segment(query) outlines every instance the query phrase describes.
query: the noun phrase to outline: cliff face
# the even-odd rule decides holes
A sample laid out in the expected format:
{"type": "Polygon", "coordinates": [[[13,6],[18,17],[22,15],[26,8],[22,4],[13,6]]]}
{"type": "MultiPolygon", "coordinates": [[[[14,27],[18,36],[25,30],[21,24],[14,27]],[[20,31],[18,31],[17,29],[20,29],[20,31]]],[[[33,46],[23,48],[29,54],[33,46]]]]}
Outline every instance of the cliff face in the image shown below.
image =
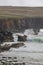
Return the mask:
{"type": "Polygon", "coordinates": [[[6,17],[6,19],[4,18],[2,19],[0,19],[0,32],[1,30],[4,31],[16,32],[20,31],[19,32],[29,28],[37,28],[35,29],[39,28],[37,29],[43,28],[43,18],[24,18],[20,19],[12,18],[7,19],[6,17]]]}

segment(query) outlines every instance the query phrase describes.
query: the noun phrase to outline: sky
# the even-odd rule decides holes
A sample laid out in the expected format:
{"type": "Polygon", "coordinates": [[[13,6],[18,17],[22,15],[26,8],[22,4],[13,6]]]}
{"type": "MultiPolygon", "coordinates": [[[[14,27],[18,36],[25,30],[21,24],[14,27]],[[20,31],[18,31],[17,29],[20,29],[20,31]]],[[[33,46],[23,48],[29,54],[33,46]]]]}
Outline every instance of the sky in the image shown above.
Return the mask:
{"type": "Polygon", "coordinates": [[[39,6],[40,8],[40,6],[43,7],[43,0],[0,0],[0,6],[29,6],[32,7],[30,6],[35,7],[39,6]]]}

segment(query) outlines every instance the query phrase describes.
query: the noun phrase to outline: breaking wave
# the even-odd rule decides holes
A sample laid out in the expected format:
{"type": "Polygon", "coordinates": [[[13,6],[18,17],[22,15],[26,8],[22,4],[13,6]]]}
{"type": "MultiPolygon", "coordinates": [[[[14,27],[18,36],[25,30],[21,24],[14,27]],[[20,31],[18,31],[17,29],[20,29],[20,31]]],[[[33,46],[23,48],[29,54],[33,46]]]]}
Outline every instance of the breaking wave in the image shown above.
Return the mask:
{"type": "Polygon", "coordinates": [[[27,41],[34,42],[43,43],[43,40],[38,38],[34,39],[30,39],[27,41]]]}
{"type": "Polygon", "coordinates": [[[34,42],[38,43],[36,42],[40,43],[38,42],[43,43],[43,29],[40,29],[40,31],[38,35],[34,35],[34,33],[32,29],[29,30],[25,30],[24,34],[27,35],[27,41],[34,42]]]}

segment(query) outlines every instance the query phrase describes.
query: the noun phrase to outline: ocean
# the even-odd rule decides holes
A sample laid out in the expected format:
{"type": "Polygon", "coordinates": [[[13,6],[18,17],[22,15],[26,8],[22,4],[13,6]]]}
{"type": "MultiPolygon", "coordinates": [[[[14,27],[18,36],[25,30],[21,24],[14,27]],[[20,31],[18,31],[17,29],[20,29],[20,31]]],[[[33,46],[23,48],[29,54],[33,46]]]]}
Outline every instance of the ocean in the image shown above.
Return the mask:
{"type": "Polygon", "coordinates": [[[17,39],[18,41],[18,35],[27,35],[27,41],[23,42],[25,45],[21,47],[17,48],[11,48],[7,51],[1,52],[0,55],[0,64],[4,63],[3,62],[7,64],[8,64],[12,65],[10,64],[14,65],[15,62],[15,65],[18,64],[16,65],[21,65],[19,64],[23,65],[24,62],[24,65],[43,65],[43,29],[40,29],[40,31],[38,35],[34,35],[34,32],[31,30],[27,30],[29,29],[25,30],[25,32],[23,33],[13,33],[14,41],[15,42],[7,42],[3,43],[3,45],[6,44],[18,43],[17,39]],[[15,60],[16,57],[16,62],[15,60]],[[9,58],[10,58],[10,59],[9,60],[9,58]],[[5,61],[5,59],[6,59],[6,60],[5,61]],[[10,63],[10,61],[11,61],[11,62],[10,63]]]}

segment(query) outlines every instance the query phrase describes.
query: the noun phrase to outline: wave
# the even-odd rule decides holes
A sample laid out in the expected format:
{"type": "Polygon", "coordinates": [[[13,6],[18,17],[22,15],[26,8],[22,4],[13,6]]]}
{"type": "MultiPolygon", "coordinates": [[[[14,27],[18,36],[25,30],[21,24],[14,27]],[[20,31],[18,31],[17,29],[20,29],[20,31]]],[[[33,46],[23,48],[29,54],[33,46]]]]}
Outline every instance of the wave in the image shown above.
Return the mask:
{"type": "Polygon", "coordinates": [[[35,39],[29,39],[28,41],[32,42],[36,42],[43,43],[43,40],[38,38],[33,38],[35,39]]]}

